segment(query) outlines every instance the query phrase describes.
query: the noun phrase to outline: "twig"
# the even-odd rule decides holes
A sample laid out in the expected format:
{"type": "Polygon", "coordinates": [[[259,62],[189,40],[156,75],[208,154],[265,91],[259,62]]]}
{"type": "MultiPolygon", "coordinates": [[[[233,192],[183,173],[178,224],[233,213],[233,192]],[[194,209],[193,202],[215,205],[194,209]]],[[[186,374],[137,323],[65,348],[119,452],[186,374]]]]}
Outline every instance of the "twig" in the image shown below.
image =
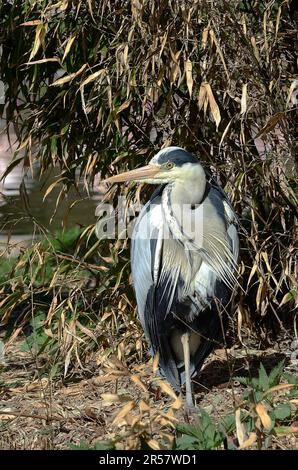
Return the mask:
{"type": "Polygon", "coordinates": [[[18,417],[23,417],[30,418],[41,419],[47,421],[64,421],[68,419],[75,419],[73,418],[64,418],[56,416],[57,417],[52,416],[48,417],[43,415],[37,414],[23,413],[19,412],[7,411],[1,411],[0,409],[0,415],[12,415],[18,417]]]}

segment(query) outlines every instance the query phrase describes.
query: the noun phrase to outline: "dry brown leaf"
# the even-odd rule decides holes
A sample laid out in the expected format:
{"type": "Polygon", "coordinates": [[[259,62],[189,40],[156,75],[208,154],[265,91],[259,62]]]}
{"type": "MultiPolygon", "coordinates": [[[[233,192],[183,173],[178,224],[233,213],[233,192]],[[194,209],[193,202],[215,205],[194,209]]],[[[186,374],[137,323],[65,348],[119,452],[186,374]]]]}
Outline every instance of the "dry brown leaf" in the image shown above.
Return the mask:
{"type": "Polygon", "coordinates": [[[255,432],[251,432],[249,436],[239,447],[239,449],[244,449],[251,446],[256,442],[257,438],[257,434],[255,432]]]}
{"type": "Polygon", "coordinates": [[[259,280],[259,284],[256,296],[256,305],[258,310],[262,312],[262,303],[265,293],[265,284],[262,277],[259,280]]]}
{"type": "Polygon", "coordinates": [[[39,23],[36,28],[34,43],[29,59],[29,63],[30,62],[32,58],[36,55],[41,45],[48,26],[43,23],[39,23]]]}
{"type": "Polygon", "coordinates": [[[42,22],[41,20],[33,20],[31,21],[25,22],[20,24],[20,26],[35,26],[43,23],[42,22]]]}
{"type": "Polygon", "coordinates": [[[213,30],[211,28],[210,30],[210,37],[212,41],[216,45],[216,49],[219,56],[223,65],[227,78],[228,82],[230,82],[230,78],[227,66],[226,65],[223,53],[220,47],[220,45],[213,30]]]}
{"type": "Polygon", "coordinates": [[[205,83],[203,82],[200,87],[198,99],[198,106],[199,110],[201,110],[206,100],[207,95],[206,90],[205,83]]]}
{"type": "Polygon", "coordinates": [[[221,116],[220,111],[213,94],[211,87],[209,83],[205,83],[206,93],[207,91],[208,99],[212,116],[216,124],[217,130],[221,120],[221,116]]]}
{"type": "Polygon", "coordinates": [[[243,308],[241,304],[240,303],[237,309],[237,334],[240,341],[242,344],[242,336],[241,332],[242,324],[243,320],[242,309],[243,308]]]}
{"type": "Polygon", "coordinates": [[[267,134],[273,130],[280,121],[284,118],[284,113],[282,112],[278,112],[280,113],[277,113],[269,119],[265,126],[261,129],[255,137],[256,138],[267,134]]]}
{"type": "Polygon", "coordinates": [[[160,450],[160,446],[158,442],[159,441],[157,441],[153,439],[149,439],[151,440],[147,441],[147,444],[154,450],[160,450]]]}
{"type": "Polygon", "coordinates": [[[11,344],[13,343],[13,342],[23,330],[23,329],[22,325],[21,327],[16,328],[12,334],[9,339],[6,343],[6,347],[7,347],[11,344]]]}
{"type": "Polygon", "coordinates": [[[207,42],[207,40],[209,32],[209,26],[205,27],[202,33],[202,48],[205,49],[207,42]]]}
{"type": "Polygon", "coordinates": [[[251,38],[251,42],[253,49],[254,55],[258,62],[260,62],[260,56],[258,48],[256,43],[256,39],[253,35],[251,38]]]}
{"type": "Polygon", "coordinates": [[[153,360],[152,367],[154,375],[156,373],[158,369],[159,359],[159,353],[157,352],[154,357],[153,360]]]}
{"type": "Polygon", "coordinates": [[[139,387],[146,393],[148,393],[148,389],[144,383],[138,376],[134,374],[135,375],[133,375],[129,378],[139,387]]]}
{"type": "Polygon", "coordinates": [[[75,385],[64,387],[62,390],[63,394],[67,396],[74,396],[82,394],[82,384],[80,383],[79,385],[75,385]]]}
{"type": "Polygon", "coordinates": [[[101,69],[97,71],[90,75],[81,83],[80,88],[81,88],[93,81],[100,76],[105,74],[106,73],[105,69],[101,69]]]}
{"type": "Polygon", "coordinates": [[[240,446],[247,440],[246,433],[245,429],[241,421],[241,412],[240,408],[238,408],[235,413],[236,432],[238,441],[240,446]]]}
{"type": "Polygon", "coordinates": [[[97,343],[97,341],[96,337],[92,331],[83,325],[77,320],[76,322],[76,326],[85,334],[89,337],[96,343],[97,343]]]}
{"type": "Polygon", "coordinates": [[[78,76],[84,71],[87,66],[87,64],[84,64],[78,71],[63,77],[50,84],[50,86],[59,86],[64,84],[72,80],[78,76]]]}
{"type": "Polygon", "coordinates": [[[244,84],[242,87],[241,105],[241,109],[240,114],[241,115],[245,114],[247,110],[247,84],[244,84]]]}
{"type": "Polygon", "coordinates": [[[59,8],[61,11],[65,11],[66,10],[68,6],[69,0],[62,0],[59,6],[59,8]]]}
{"type": "Polygon", "coordinates": [[[121,113],[123,111],[129,107],[131,102],[131,100],[128,100],[123,103],[121,105],[117,111],[117,114],[121,113]]]}
{"type": "Polygon", "coordinates": [[[161,389],[161,390],[175,400],[177,400],[177,396],[172,388],[169,383],[162,380],[157,380],[157,384],[161,389]]]}
{"type": "Polygon", "coordinates": [[[191,99],[193,86],[192,67],[192,63],[190,60],[186,60],[184,66],[185,66],[186,80],[189,93],[191,99]]]}
{"type": "Polygon", "coordinates": [[[168,32],[166,31],[162,39],[161,38],[161,42],[159,52],[159,57],[163,56],[162,55],[163,50],[165,46],[168,36],[168,32]]]}
{"type": "Polygon", "coordinates": [[[25,390],[29,392],[30,391],[41,390],[47,387],[49,383],[49,380],[46,378],[43,378],[36,380],[29,384],[25,386],[25,390]]]}
{"type": "Polygon", "coordinates": [[[127,368],[124,363],[115,356],[110,356],[107,362],[107,366],[116,368],[120,370],[126,371],[126,373],[130,373],[129,372],[127,368]]]}
{"type": "Polygon", "coordinates": [[[227,125],[222,135],[219,145],[219,147],[221,146],[226,136],[231,125],[233,121],[233,118],[232,118],[227,125]]]}
{"type": "Polygon", "coordinates": [[[64,61],[70,51],[71,48],[74,41],[75,41],[76,37],[76,35],[74,34],[68,39],[65,49],[64,54],[62,59],[62,63],[64,61]]]}
{"type": "Polygon", "coordinates": [[[150,411],[150,406],[143,400],[142,399],[139,403],[139,408],[141,412],[146,412],[150,411]]]}
{"type": "Polygon", "coordinates": [[[110,393],[104,393],[100,395],[103,401],[111,403],[117,403],[126,402],[129,400],[131,400],[131,397],[127,395],[122,395],[110,393]]]}
{"type": "Polygon", "coordinates": [[[140,424],[141,418],[142,418],[140,414],[135,415],[129,414],[127,414],[125,418],[126,422],[130,427],[134,427],[137,423],[140,424]]]}
{"type": "Polygon", "coordinates": [[[135,402],[132,400],[125,405],[116,416],[114,419],[112,424],[115,425],[119,424],[125,417],[135,406],[135,402]]]}
{"type": "Polygon", "coordinates": [[[265,429],[269,429],[272,425],[272,422],[270,417],[267,412],[267,410],[264,404],[262,403],[258,403],[255,408],[256,412],[258,415],[261,421],[261,422],[265,429]]]}
{"type": "Polygon", "coordinates": [[[264,396],[266,396],[272,393],[273,393],[289,389],[290,388],[298,386],[294,384],[280,384],[273,387],[272,387],[264,393],[264,396]]]}
{"type": "Polygon", "coordinates": [[[279,27],[280,22],[281,14],[282,9],[281,6],[279,6],[278,11],[276,18],[275,33],[275,39],[277,38],[279,27]]]}
{"type": "Polygon", "coordinates": [[[178,63],[173,63],[173,64],[170,71],[170,77],[169,77],[171,85],[172,84],[174,84],[176,80],[179,70],[180,70],[179,65],[178,63]]]}
{"type": "Polygon", "coordinates": [[[60,62],[58,58],[46,58],[42,59],[29,62],[27,62],[23,65],[33,65],[40,64],[48,62],[58,62],[58,63],[60,62]]]}
{"type": "Polygon", "coordinates": [[[183,400],[181,396],[179,396],[174,402],[171,406],[172,409],[176,410],[180,409],[183,405],[183,400]]]}
{"type": "Polygon", "coordinates": [[[124,48],[123,55],[123,62],[126,67],[128,66],[128,55],[129,47],[127,43],[124,48]]]}
{"type": "Polygon", "coordinates": [[[248,287],[254,275],[258,268],[258,264],[255,262],[250,272],[250,273],[247,283],[247,287],[248,287]]]}

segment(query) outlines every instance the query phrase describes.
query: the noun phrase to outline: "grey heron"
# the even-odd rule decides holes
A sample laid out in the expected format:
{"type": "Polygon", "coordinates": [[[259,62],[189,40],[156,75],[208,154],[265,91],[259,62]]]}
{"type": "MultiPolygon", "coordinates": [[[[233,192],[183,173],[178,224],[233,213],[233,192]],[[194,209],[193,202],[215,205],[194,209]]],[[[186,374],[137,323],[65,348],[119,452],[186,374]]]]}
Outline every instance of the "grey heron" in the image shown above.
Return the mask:
{"type": "Polygon", "coordinates": [[[199,370],[221,335],[222,325],[219,310],[227,305],[236,282],[236,275],[239,246],[236,215],[226,194],[207,174],[199,160],[181,147],[169,147],[163,149],[156,154],[147,166],[110,177],[106,181],[112,183],[134,181],[160,185],[142,210],[135,225],[132,237],[131,266],[139,317],[146,336],[150,343],[152,356],[159,354],[159,370],[177,391],[185,384],[187,406],[194,406],[191,380],[199,370]]]}

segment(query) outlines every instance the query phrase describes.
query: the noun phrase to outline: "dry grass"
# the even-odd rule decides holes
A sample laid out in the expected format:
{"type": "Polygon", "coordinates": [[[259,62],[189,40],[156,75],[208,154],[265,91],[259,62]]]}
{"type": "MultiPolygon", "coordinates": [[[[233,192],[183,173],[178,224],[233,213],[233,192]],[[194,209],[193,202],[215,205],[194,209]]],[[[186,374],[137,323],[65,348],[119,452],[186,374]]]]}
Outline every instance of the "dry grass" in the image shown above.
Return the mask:
{"type": "MultiPolygon", "coordinates": [[[[152,361],[127,366],[115,357],[103,361],[101,355],[97,353],[91,355],[88,361],[88,372],[73,371],[73,377],[65,381],[54,379],[43,375],[43,365],[47,355],[33,357],[31,352],[20,352],[21,340],[7,349],[6,366],[1,372],[0,401],[0,420],[1,438],[0,445],[2,449],[68,449],[71,444],[78,445],[83,442],[91,447],[98,441],[112,441],[117,449],[136,449],[145,443],[153,449],[171,449],[177,434],[175,428],[176,424],[186,422],[181,398],[177,397],[167,384],[161,381],[152,370],[152,361]]],[[[234,414],[243,401],[241,397],[244,388],[236,381],[231,380],[231,372],[233,376],[250,374],[255,375],[261,361],[269,371],[285,356],[287,360],[286,371],[297,374],[297,364],[291,362],[290,357],[291,353],[289,340],[280,340],[273,348],[265,350],[233,348],[229,351],[229,368],[226,362],[224,350],[216,350],[210,357],[200,377],[196,390],[197,404],[219,423],[229,414],[234,414]]],[[[296,434],[289,432],[284,436],[272,436],[268,447],[272,449],[296,448],[297,444],[296,434]]],[[[227,437],[235,446],[239,447],[239,435],[235,431],[227,437]]],[[[292,428],[297,427],[297,420],[293,419],[292,428]]],[[[247,448],[255,448],[255,442],[247,448]]],[[[191,420],[196,422],[196,418],[192,415],[191,420]]],[[[287,403],[290,399],[285,397],[287,403]]]]}

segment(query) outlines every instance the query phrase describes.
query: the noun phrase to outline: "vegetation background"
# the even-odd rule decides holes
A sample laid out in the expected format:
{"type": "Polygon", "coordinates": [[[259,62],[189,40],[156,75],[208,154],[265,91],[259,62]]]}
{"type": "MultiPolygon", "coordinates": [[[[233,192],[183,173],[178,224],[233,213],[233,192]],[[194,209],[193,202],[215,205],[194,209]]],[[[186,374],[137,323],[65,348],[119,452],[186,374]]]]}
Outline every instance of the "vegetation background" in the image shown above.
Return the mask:
{"type": "MultiPolygon", "coordinates": [[[[0,1],[0,40],[1,50],[0,79],[5,83],[5,98],[1,108],[8,130],[14,128],[18,138],[18,147],[2,178],[22,163],[24,174],[38,167],[40,177],[51,167],[59,169],[59,177],[47,188],[46,195],[58,187],[57,208],[70,189],[82,179],[87,189],[92,188],[98,174],[103,178],[116,171],[145,164],[163,145],[179,145],[194,153],[210,169],[229,195],[239,216],[241,237],[240,281],[244,292],[236,292],[228,346],[258,350],[270,347],[281,338],[290,342],[294,337],[297,310],[297,103],[293,98],[297,83],[297,14],[292,1],[158,0],[115,0],[7,1],[0,1]]],[[[119,377],[134,383],[147,397],[152,391],[151,378],[142,379],[142,363],[148,360],[147,347],[136,316],[136,305],[130,280],[129,240],[96,240],[94,225],[53,233],[31,214],[26,186],[22,185],[23,216],[31,221],[36,234],[41,235],[32,246],[21,251],[16,258],[7,258],[7,250],[2,253],[0,272],[0,316],[7,353],[14,344],[24,343],[33,362],[38,384],[47,379],[45,391],[68,380],[84,380],[100,369],[110,376],[107,400],[116,400],[122,407],[124,398],[116,392],[119,377]],[[111,394],[112,380],[116,381],[115,394],[111,394]]],[[[112,423],[125,429],[126,447],[135,448],[145,443],[153,448],[173,445],[174,431],[159,437],[166,418],[172,425],[180,407],[176,397],[167,417],[162,416],[164,403],[147,417],[150,399],[138,401],[133,396],[120,411],[112,423]],[[148,424],[154,421],[160,429],[153,431],[148,424]],[[140,424],[145,415],[147,422],[140,424]]],[[[222,440],[217,431],[211,432],[211,444],[197,444],[213,448],[222,446],[229,431],[236,447],[250,438],[250,446],[270,446],[274,423],[266,429],[266,405],[274,413],[274,403],[264,405],[260,394],[248,410],[252,421],[241,437],[241,418],[234,398],[231,431],[225,429],[222,440]]],[[[111,188],[108,195],[115,204],[121,190],[129,200],[144,200],[149,196],[148,188],[111,188]]],[[[270,382],[260,375],[262,393],[284,380],[280,369],[270,382]]],[[[51,438],[42,442],[57,447],[53,418],[47,417],[51,438]]],[[[288,427],[295,427],[296,412],[290,407],[285,417],[288,427]]],[[[97,424],[99,419],[94,410],[91,418],[97,424]]],[[[107,428],[112,441],[116,445],[112,429],[107,428]]],[[[164,383],[162,391],[173,397],[164,383]]],[[[44,397],[47,411],[53,406],[44,397]]],[[[258,387],[242,380],[243,386],[258,387]]]]}

